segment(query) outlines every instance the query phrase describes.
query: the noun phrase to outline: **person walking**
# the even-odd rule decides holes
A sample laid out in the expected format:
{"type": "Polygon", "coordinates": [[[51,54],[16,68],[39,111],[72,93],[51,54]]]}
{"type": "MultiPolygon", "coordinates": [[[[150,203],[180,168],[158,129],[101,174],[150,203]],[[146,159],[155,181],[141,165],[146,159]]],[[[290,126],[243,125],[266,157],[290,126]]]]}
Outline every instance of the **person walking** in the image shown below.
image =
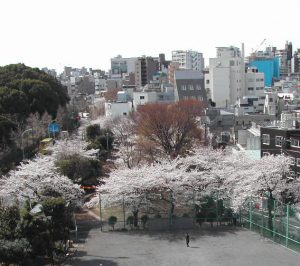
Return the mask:
{"type": "Polygon", "coordinates": [[[190,234],[186,233],[186,238],[185,236],[186,240],[186,244],[188,248],[189,246],[189,242],[190,240],[189,235],[190,234]]]}

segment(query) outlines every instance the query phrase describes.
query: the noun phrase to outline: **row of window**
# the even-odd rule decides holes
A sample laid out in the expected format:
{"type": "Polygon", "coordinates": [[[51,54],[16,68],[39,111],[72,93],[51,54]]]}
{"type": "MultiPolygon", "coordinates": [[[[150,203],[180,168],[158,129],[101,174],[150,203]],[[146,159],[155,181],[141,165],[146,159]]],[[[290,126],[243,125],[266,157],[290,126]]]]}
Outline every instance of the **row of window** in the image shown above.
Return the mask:
{"type": "Polygon", "coordinates": [[[184,100],[193,99],[198,99],[199,101],[203,101],[203,97],[201,96],[188,96],[184,95],[183,98],[184,100]]]}
{"type": "MultiPolygon", "coordinates": [[[[181,85],[181,90],[186,91],[187,89],[190,90],[195,90],[195,89],[194,85],[190,84],[188,85],[181,85]]],[[[200,85],[196,85],[196,90],[201,90],[201,86],[200,85]]]]}
{"type": "MultiPolygon", "coordinates": [[[[262,90],[265,88],[263,87],[256,87],[255,89],[258,90],[262,90]]],[[[248,87],[248,91],[253,91],[253,89],[254,91],[254,87],[248,87]]]]}
{"type": "MultiPolygon", "coordinates": [[[[290,146],[293,147],[300,148],[300,140],[292,138],[289,138],[291,139],[285,141],[290,142],[290,146]]],[[[263,134],[262,137],[262,144],[266,145],[270,145],[270,135],[268,134],[263,134]]],[[[275,136],[275,146],[280,147],[282,147],[283,141],[283,137],[281,136],[275,136]]]]}
{"type": "Polygon", "coordinates": [[[262,78],[255,78],[257,79],[252,78],[248,78],[248,82],[254,82],[254,81],[258,82],[262,82],[265,80],[262,78]]]}

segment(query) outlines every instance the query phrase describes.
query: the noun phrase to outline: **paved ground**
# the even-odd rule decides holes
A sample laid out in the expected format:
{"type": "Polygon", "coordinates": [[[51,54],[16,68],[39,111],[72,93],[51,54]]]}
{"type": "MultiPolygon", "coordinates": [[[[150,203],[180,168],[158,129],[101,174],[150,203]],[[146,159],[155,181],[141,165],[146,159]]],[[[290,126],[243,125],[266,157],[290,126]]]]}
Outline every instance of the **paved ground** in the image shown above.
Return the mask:
{"type": "Polygon", "coordinates": [[[222,229],[199,231],[189,231],[191,238],[190,246],[188,249],[185,244],[185,231],[176,232],[109,232],[101,233],[98,229],[94,229],[88,232],[86,242],[79,245],[78,250],[74,258],[66,265],[99,266],[161,266],[195,266],[199,265],[206,266],[280,266],[295,266],[300,265],[300,255],[268,240],[261,237],[257,234],[244,229],[234,230],[228,229],[226,230],[222,229]]]}

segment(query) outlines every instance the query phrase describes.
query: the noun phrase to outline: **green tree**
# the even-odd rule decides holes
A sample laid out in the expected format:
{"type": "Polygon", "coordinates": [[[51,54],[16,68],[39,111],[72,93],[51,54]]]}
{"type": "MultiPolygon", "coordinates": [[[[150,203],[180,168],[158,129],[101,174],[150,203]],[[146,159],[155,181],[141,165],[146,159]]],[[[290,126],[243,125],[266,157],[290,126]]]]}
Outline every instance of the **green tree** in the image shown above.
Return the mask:
{"type": "Polygon", "coordinates": [[[93,124],[95,125],[91,125],[86,128],[86,136],[88,141],[93,141],[97,138],[96,137],[100,136],[101,132],[100,127],[98,124],[93,124]]]}
{"type": "Polygon", "coordinates": [[[29,113],[30,108],[28,103],[28,99],[25,93],[21,91],[14,89],[10,89],[6,87],[0,87],[0,113],[5,114],[12,114],[10,115],[16,114],[21,117],[26,117],[29,113]]]}
{"type": "Polygon", "coordinates": [[[110,216],[108,220],[108,223],[111,227],[112,225],[112,227],[114,231],[114,227],[117,222],[117,217],[113,216],[110,216]]]}
{"type": "Polygon", "coordinates": [[[100,163],[98,160],[90,159],[85,158],[79,155],[72,155],[68,157],[61,160],[56,161],[56,165],[58,169],[61,174],[65,175],[76,183],[83,185],[93,185],[97,184],[97,179],[101,174],[101,170],[102,168],[100,163]]]}

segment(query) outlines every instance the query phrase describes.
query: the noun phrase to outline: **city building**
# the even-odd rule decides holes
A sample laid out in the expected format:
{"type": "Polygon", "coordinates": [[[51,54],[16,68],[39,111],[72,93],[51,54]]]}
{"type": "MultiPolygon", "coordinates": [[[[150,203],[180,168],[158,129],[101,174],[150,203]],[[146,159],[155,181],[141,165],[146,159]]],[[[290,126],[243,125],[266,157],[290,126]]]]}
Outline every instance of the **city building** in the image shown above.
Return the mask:
{"type": "Polygon", "coordinates": [[[159,71],[159,62],[158,58],[147,57],[145,56],[143,57],[139,57],[135,62],[135,84],[137,87],[142,87],[149,83],[153,78],[154,74],[159,71]]]}
{"type": "Polygon", "coordinates": [[[207,104],[207,98],[206,91],[204,85],[204,76],[200,71],[194,70],[176,70],[174,76],[175,82],[174,86],[175,98],[176,101],[190,99],[196,99],[201,101],[207,104]]]}
{"type": "Polygon", "coordinates": [[[245,94],[245,83],[244,78],[245,74],[244,51],[243,44],[241,52],[239,48],[231,46],[229,47],[217,47],[217,58],[209,58],[209,71],[205,75],[205,88],[207,92],[210,96],[212,101],[216,104],[216,107],[227,107],[231,105],[235,105],[245,94]]]}
{"type": "Polygon", "coordinates": [[[135,63],[137,59],[136,57],[126,58],[124,58],[120,55],[116,56],[118,57],[112,58],[111,59],[111,79],[122,79],[124,74],[128,75],[135,72],[135,63]]]}
{"type": "Polygon", "coordinates": [[[268,127],[261,127],[261,157],[269,155],[274,155],[283,154],[290,157],[290,162],[291,174],[300,177],[300,131],[299,127],[297,128],[268,127]]]}
{"type": "Polygon", "coordinates": [[[204,67],[204,61],[203,54],[199,52],[190,50],[185,50],[187,51],[181,50],[175,50],[177,51],[172,51],[172,62],[176,62],[179,63],[179,69],[186,69],[197,70],[201,72],[203,71],[204,67]]]}

